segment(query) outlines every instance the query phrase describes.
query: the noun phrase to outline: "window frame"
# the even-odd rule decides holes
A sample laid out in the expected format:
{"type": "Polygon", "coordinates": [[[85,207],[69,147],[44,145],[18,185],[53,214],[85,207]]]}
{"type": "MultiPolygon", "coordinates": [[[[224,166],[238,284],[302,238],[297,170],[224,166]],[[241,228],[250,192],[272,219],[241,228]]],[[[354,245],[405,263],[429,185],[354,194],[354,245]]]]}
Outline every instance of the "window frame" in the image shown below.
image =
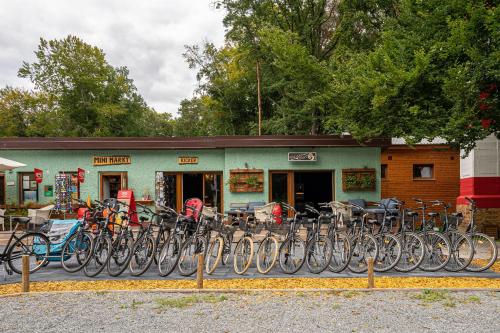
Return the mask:
{"type": "Polygon", "coordinates": [[[417,180],[418,181],[422,180],[426,181],[427,180],[435,180],[435,164],[433,163],[419,163],[415,164],[412,164],[412,174],[413,180],[417,180]],[[415,168],[417,167],[430,167],[431,169],[431,176],[429,177],[416,177],[415,174],[415,168]]]}

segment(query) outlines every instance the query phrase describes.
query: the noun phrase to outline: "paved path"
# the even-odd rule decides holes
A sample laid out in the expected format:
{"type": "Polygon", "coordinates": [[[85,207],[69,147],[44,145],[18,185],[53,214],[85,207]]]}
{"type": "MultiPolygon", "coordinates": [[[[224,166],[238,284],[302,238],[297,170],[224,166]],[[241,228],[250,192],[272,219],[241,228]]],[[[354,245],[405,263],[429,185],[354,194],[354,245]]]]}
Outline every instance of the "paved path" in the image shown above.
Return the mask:
{"type": "MultiPolygon", "coordinates": [[[[194,276],[190,277],[186,277],[182,276],[176,271],[167,277],[159,277],[157,266],[153,265],[146,273],[139,277],[132,276],[127,272],[116,278],[110,277],[105,270],[95,278],[87,278],[82,271],[73,274],[65,272],[59,262],[54,262],[31,275],[30,279],[33,281],[50,281],[73,280],[95,280],[112,279],[123,280],[127,279],[134,280],[139,280],[148,279],[152,280],[165,279],[194,279],[194,276]]],[[[343,273],[333,273],[329,271],[325,271],[318,275],[309,273],[305,265],[300,271],[293,275],[283,273],[277,264],[271,272],[266,275],[258,273],[254,263],[245,275],[234,274],[232,263],[231,261],[228,266],[219,266],[214,274],[210,275],[205,275],[206,278],[213,279],[249,278],[302,277],[315,277],[336,278],[363,277],[367,274],[355,274],[346,269],[343,273]]],[[[453,273],[444,270],[436,272],[425,272],[420,270],[416,270],[410,273],[401,273],[394,271],[383,273],[376,273],[376,276],[401,276],[424,277],[445,277],[449,276],[458,277],[475,277],[500,278],[500,273],[490,271],[478,273],[464,272],[453,273]]],[[[16,274],[9,276],[4,281],[3,266],[0,269],[0,284],[7,283],[20,282],[21,276],[16,274]]]]}
{"type": "Polygon", "coordinates": [[[500,292],[450,292],[442,291],[420,292],[403,291],[369,292],[346,291],[326,293],[302,292],[284,293],[262,292],[246,294],[181,294],[158,292],[115,292],[40,294],[0,298],[0,332],[74,332],[204,332],[399,332],[500,332],[500,322],[497,317],[500,312],[500,292]]]}

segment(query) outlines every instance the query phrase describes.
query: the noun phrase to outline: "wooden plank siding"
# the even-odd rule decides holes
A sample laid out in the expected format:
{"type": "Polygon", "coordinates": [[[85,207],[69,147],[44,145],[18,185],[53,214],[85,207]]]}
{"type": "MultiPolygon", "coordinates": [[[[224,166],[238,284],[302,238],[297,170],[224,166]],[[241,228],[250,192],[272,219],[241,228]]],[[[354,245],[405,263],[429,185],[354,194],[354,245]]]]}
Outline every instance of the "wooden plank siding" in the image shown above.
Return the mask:
{"type": "Polygon", "coordinates": [[[381,182],[381,190],[382,198],[395,197],[405,201],[406,207],[415,208],[416,204],[412,198],[416,197],[425,200],[433,200],[438,199],[446,201],[453,205],[452,211],[455,209],[456,200],[459,195],[460,187],[460,155],[458,151],[454,150],[447,146],[439,145],[420,145],[412,147],[402,145],[398,146],[392,146],[384,150],[381,155],[381,164],[387,164],[386,177],[381,182]],[[433,179],[413,179],[413,164],[434,164],[433,179]]]}

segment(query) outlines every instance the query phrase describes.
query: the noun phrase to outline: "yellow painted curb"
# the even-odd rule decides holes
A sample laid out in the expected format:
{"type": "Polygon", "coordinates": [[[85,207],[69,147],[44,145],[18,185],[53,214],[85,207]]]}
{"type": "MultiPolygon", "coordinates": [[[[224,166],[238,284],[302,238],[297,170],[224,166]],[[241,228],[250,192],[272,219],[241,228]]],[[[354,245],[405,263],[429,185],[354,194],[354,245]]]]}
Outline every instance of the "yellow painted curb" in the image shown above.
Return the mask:
{"type": "MultiPolygon", "coordinates": [[[[330,290],[353,289],[366,289],[367,279],[363,278],[256,278],[254,279],[240,279],[204,280],[205,289],[216,291],[244,290],[248,291],[261,290],[330,290]]],[[[196,280],[102,280],[100,281],[65,281],[33,282],[30,286],[30,292],[62,292],[85,291],[97,291],[160,290],[196,290],[196,280]]],[[[479,289],[496,290],[500,289],[500,278],[450,277],[375,277],[375,290],[396,289],[479,289]]],[[[0,295],[6,295],[17,294],[21,292],[21,283],[0,285],[0,295]]]]}

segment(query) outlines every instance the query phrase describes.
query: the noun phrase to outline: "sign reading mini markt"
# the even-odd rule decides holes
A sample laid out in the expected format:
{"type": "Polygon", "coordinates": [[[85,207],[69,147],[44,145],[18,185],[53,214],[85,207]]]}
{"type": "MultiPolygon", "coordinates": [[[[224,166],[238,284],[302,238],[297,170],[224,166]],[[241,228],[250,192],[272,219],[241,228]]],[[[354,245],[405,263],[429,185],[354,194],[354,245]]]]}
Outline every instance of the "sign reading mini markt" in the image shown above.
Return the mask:
{"type": "Polygon", "coordinates": [[[312,162],[317,161],[317,156],[316,152],[289,152],[288,155],[288,161],[294,162],[295,161],[310,161],[312,162]]]}
{"type": "Polygon", "coordinates": [[[178,157],[178,164],[198,164],[198,157],[178,157]]]}
{"type": "Polygon", "coordinates": [[[93,165],[96,166],[112,165],[127,164],[131,164],[131,157],[129,156],[94,156],[93,159],[93,165]]]}

